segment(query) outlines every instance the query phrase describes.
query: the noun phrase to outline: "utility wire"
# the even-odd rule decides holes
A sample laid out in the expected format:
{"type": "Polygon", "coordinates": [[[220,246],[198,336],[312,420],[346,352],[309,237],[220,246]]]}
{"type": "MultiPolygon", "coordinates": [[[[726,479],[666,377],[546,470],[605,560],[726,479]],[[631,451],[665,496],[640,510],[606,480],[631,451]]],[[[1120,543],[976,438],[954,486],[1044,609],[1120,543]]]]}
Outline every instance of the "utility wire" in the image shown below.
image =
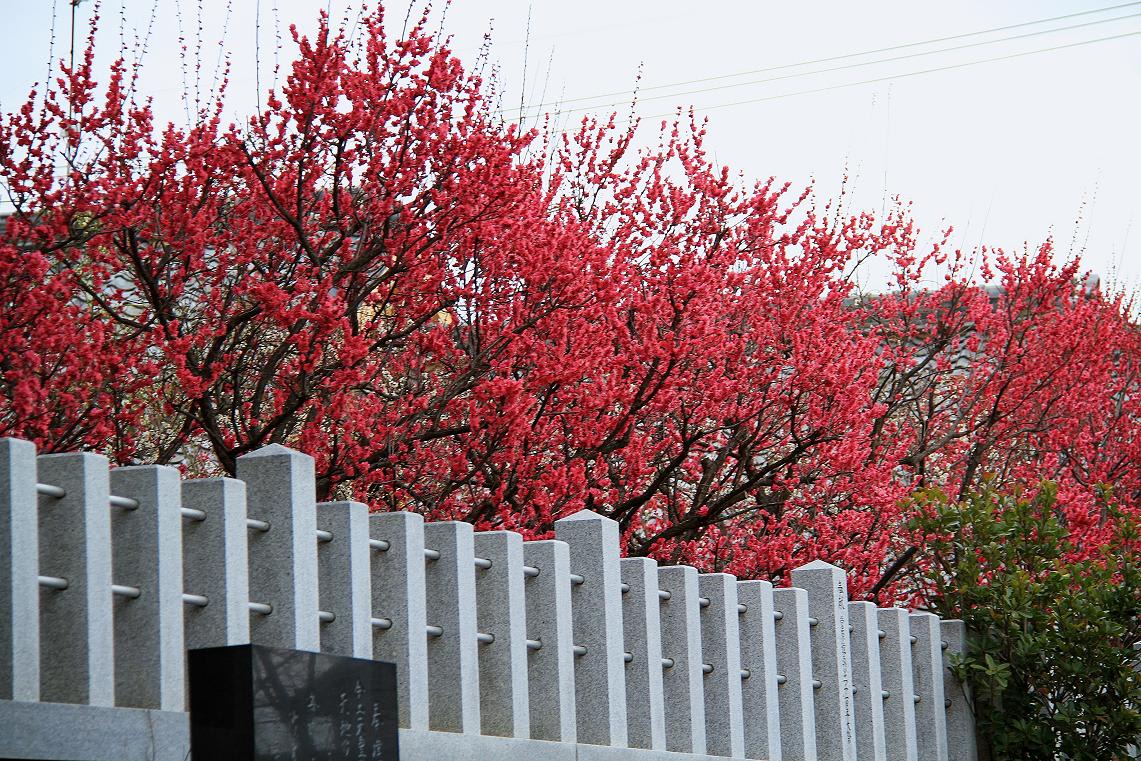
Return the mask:
{"type": "MultiPolygon", "coordinates": [[[[886,47],[772,66],[729,74],[719,75],[637,88],[642,92],[653,91],[788,69],[929,45],[1047,23],[1117,10],[1141,5],[1141,0],[1042,19],[886,47]]],[[[543,102],[529,106],[528,109],[563,105],[606,98],[631,95],[631,89],[573,98],[551,103],[543,102]]],[[[1080,24],[994,40],[913,54],[912,56],[926,55],[969,47],[1076,28],[1092,24],[1080,24]]],[[[876,61],[850,64],[856,66],[903,59],[910,56],[900,56],[876,61]]],[[[1132,18],[1136,14],[1098,21],[1093,24],[1132,18]]],[[[795,76],[806,75],[821,72],[803,72],[795,76]]],[[[843,67],[835,67],[820,71],[833,71],[843,67]]],[[[774,81],[767,79],[759,81],[774,81]]]]}
{"type": "MultiPolygon", "coordinates": [[[[702,107],[700,111],[705,111],[824,92],[839,89],[877,83],[938,72],[963,68],[988,63],[997,62],[1103,42],[1117,40],[1141,35],[1141,30],[1125,33],[1014,53],[993,57],[874,78],[822,87],[702,107]]],[[[648,119],[663,118],[676,115],[678,110],[671,112],[642,117],[648,119]]]]}
{"type": "MultiPolygon", "coordinates": [[[[1141,17],[1140,12],[1106,19],[1009,36],[992,40],[988,40],[925,51],[841,65],[747,81],[638,98],[639,102],[669,99],[692,95],[803,77],[886,63],[1007,42],[1060,32],[1073,30],[1141,17]]],[[[575,113],[626,104],[617,102],[611,102],[578,107],[569,109],[560,109],[560,113],[575,113]]],[[[575,100],[589,100],[594,98],[583,98],[575,100]]],[[[629,95],[629,92],[623,92],[622,95],[629,95]]]]}

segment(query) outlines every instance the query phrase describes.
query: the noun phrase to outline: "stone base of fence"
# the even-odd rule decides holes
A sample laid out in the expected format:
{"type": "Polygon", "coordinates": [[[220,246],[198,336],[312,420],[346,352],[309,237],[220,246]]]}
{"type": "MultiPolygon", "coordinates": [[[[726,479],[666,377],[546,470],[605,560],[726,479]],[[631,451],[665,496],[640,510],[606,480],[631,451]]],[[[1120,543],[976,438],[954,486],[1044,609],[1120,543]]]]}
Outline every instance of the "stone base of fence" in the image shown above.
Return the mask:
{"type": "Polygon", "coordinates": [[[55,703],[34,703],[0,700],[0,758],[28,760],[111,761],[185,761],[189,758],[189,731],[188,714],[182,712],[55,703]]]}
{"type": "MultiPolygon", "coordinates": [[[[33,703],[0,700],[0,758],[33,761],[187,761],[189,757],[189,715],[183,712],[51,703],[33,703]]],[[[401,761],[600,761],[712,761],[716,757],[672,752],[615,748],[583,744],[507,738],[445,732],[400,729],[401,761]]]]}
{"type": "Polygon", "coordinates": [[[400,761],[487,761],[491,759],[498,761],[715,761],[734,761],[720,757],[672,752],[617,748],[585,744],[467,735],[452,733],[400,729],[400,761]]]}

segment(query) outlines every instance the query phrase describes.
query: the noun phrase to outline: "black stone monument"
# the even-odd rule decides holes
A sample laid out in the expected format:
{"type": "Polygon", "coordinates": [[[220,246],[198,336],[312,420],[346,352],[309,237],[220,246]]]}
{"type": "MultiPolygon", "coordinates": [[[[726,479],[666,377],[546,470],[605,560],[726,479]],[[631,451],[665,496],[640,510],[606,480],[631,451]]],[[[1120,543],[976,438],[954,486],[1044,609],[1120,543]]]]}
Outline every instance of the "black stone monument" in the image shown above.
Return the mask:
{"type": "Polygon", "coordinates": [[[192,761],[399,761],[395,665],[391,663],[252,645],[191,650],[188,657],[191,739],[192,761]]]}

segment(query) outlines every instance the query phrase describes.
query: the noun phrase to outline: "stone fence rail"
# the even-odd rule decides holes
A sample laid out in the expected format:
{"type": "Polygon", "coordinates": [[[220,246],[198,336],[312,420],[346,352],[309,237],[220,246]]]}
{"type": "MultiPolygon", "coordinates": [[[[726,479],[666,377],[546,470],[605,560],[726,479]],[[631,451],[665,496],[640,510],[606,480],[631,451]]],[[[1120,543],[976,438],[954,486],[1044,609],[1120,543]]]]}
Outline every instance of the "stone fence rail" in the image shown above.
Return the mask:
{"type": "Polygon", "coordinates": [[[236,478],[189,479],[169,466],[110,467],[106,457],[90,453],[36,454],[32,443],[0,438],[0,757],[119,761],[185,758],[188,747],[185,670],[186,649],[248,643],[384,660],[397,664],[403,759],[620,759],[658,761],[720,757],[777,761],[976,761],[970,694],[947,671],[948,657],[966,646],[963,622],[848,600],[845,575],[836,567],[817,561],[792,571],[793,589],[620,555],[618,523],[587,510],[555,522],[556,540],[528,541],[510,531],[477,532],[462,522],[427,523],[413,513],[373,513],[356,501],[316,504],[313,459],[275,444],[239,458],[236,478]]]}

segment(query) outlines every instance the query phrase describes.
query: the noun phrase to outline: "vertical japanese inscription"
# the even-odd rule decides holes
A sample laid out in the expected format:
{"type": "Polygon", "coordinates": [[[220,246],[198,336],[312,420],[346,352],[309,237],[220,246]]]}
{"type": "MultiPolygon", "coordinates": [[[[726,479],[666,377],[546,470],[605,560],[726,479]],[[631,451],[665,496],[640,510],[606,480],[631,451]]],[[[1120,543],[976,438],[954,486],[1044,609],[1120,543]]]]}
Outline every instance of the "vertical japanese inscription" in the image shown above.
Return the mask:
{"type": "Polygon", "coordinates": [[[394,761],[398,760],[395,670],[392,664],[306,652],[249,646],[191,651],[191,711],[192,757],[195,761],[282,761],[394,761]]]}
{"type": "MultiPolygon", "coordinates": [[[[852,696],[852,674],[850,637],[847,630],[839,632],[837,639],[838,644],[839,678],[842,694],[852,696]]],[[[839,701],[843,715],[846,747],[856,748],[854,702],[850,699],[839,701]]],[[[847,593],[846,581],[842,576],[837,582],[834,598],[836,609],[835,621],[842,625],[848,623],[847,593]]]]}

